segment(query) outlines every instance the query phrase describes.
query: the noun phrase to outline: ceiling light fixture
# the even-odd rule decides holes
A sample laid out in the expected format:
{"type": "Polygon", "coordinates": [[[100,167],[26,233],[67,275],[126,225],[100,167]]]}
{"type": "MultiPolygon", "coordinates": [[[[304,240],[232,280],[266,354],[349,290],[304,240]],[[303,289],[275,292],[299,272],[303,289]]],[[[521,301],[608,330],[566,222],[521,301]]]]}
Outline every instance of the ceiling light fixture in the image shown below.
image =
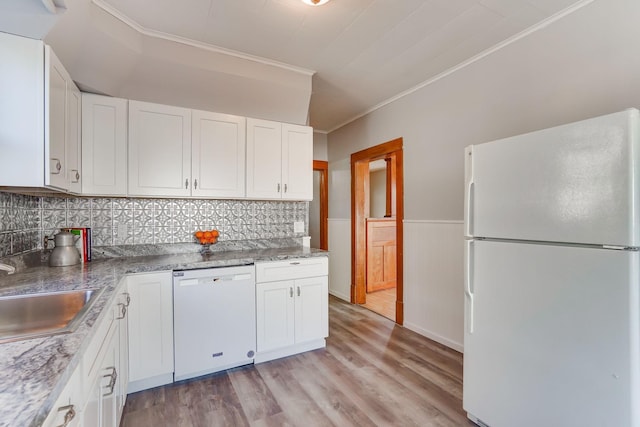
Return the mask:
{"type": "Polygon", "coordinates": [[[313,6],[320,6],[327,3],[327,2],[331,0],[302,0],[305,4],[313,6]]]}

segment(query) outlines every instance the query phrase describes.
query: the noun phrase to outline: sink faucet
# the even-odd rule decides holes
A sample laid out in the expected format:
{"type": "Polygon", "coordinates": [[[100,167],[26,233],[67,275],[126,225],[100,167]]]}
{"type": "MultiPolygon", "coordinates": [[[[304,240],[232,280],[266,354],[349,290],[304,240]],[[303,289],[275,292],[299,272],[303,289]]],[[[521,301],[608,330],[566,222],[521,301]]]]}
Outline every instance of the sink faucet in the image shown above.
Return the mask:
{"type": "Polygon", "coordinates": [[[7,274],[11,274],[15,273],[15,267],[12,266],[7,264],[0,263],[0,270],[4,270],[8,272],[7,274]]]}

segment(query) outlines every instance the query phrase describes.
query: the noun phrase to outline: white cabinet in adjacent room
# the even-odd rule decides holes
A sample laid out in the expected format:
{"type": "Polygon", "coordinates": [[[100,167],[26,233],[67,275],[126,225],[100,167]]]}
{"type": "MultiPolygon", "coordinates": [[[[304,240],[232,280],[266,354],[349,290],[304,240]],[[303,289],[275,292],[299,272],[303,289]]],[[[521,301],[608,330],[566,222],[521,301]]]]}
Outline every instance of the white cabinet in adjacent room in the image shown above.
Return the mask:
{"type": "Polygon", "coordinates": [[[182,197],[191,196],[191,110],[178,107],[135,101],[129,101],[128,195],[133,196],[157,196],[182,197]]]}
{"type": "Polygon", "coordinates": [[[82,193],[86,195],[113,196],[125,196],[127,192],[127,128],[128,100],[92,94],[82,93],[82,166],[83,170],[82,193]]]}
{"type": "Polygon", "coordinates": [[[312,200],[313,195],[313,132],[311,127],[295,125],[249,118],[247,122],[247,197],[253,198],[266,199],[312,200]]]}
{"type": "Polygon", "coordinates": [[[130,393],[166,384],[173,382],[174,363],[172,275],[170,271],[155,273],[135,274],[127,277],[128,292],[130,296],[130,304],[128,308],[129,371],[129,383],[128,392],[130,393]]]}
{"type": "Polygon", "coordinates": [[[294,260],[256,263],[256,299],[257,345],[256,363],[262,362],[326,346],[325,339],[328,335],[328,259],[324,256],[294,260]]]}
{"type": "Polygon", "coordinates": [[[194,110],[192,114],[192,159],[191,170],[192,186],[191,195],[201,197],[238,198],[245,196],[245,173],[246,121],[245,117],[194,110]]]}

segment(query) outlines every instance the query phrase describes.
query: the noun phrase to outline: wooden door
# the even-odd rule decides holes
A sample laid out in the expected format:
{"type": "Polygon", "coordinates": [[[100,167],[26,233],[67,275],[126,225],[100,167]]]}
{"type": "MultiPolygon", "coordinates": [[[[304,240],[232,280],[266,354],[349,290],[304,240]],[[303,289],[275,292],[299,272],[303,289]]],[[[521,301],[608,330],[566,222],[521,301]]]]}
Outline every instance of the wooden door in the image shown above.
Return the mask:
{"type": "Polygon", "coordinates": [[[396,287],[396,222],[395,218],[374,219],[370,218],[367,221],[367,275],[366,286],[367,292],[371,292],[396,287]]]}

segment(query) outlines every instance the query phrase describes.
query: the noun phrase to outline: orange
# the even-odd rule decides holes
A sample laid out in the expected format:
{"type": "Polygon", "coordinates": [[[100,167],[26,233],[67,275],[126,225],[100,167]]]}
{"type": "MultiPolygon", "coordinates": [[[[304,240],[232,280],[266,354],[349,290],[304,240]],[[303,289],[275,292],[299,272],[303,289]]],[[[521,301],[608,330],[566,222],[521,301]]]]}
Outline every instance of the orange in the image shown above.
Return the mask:
{"type": "Polygon", "coordinates": [[[201,231],[196,231],[195,233],[195,237],[199,239],[202,238],[204,233],[201,231]]]}
{"type": "Polygon", "coordinates": [[[203,237],[207,239],[211,237],[212,237],[212,233],[209,231],[205,231],[203,235],[203,237]]]}

